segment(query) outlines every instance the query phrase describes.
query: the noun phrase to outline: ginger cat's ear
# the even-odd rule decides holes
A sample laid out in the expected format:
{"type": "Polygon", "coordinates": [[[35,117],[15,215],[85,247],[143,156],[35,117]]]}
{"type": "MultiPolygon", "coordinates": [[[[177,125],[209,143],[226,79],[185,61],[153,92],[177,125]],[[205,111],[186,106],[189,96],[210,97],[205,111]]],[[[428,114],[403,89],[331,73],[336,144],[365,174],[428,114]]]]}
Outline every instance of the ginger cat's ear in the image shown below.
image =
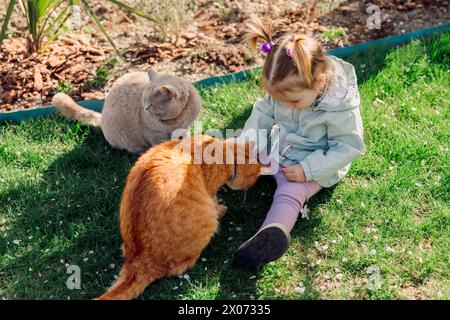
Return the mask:
{"type": "Polygon", "coordinates": [[[156,72],[151,69],[149,69],[147,73],[148,73],[148,76],[151,82],[157,75],[157,72],[156,72]]]}

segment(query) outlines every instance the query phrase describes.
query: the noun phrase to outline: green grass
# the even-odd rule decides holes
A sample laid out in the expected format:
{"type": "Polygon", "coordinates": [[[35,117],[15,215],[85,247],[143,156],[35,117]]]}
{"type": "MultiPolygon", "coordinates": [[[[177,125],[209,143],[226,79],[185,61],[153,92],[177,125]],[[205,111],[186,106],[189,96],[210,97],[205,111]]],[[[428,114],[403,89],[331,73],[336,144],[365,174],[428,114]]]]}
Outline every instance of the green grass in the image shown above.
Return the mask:
{"type": "MultiPolygon", "coordinates": [[[[348,175],[337,186],[322,191],[310,201],[311,216],[310,220],[299,220],[292,233],[293,241],[287,254],[279,260],[252,272],[235,269],[230,263],[233,251],[257,230],[270,205],[275,186],[270,177],[264,177],[246,194],[223,188],[219,195],[229,207],[229,214],[222,220],[221,228],[195,267],[188,271],[189,279],[171,278],[160,280],[150,286],[140,298],[147,299],[375,299],[408,298],[449,299],[449,246],[449,196],[450,192],[449,125],[449,60],[447,54],[435,54],[436,48],[431,41],[416,41],[395,49],[383,48],[346,58],[355,64],[359,76],[367,154],[354,162],[348,175]]],[[[126,176],[137,157],[109,147],[99,132],[53,116],[0,127],[0,298],[25,299],[87,299],[101,294],[113,281],[121,263],[118,223],[118,205],[126,176]],[[66,264],[75,264],[81,267],[81,290],[69,290],[66,286],[66,264]]],[[[201,92],[204,100],[204,111],[197,123],[203,122],[205,129],[241,128],[255,99],[261,95],[256,75],[246,82],[229,84],[201,92]]],[[[447,34],[441,36],[439,42],[449,38],[447,34]]]]}
{"type": "Polygon", "coordinates": [[[337,40],[341,37],[346,35],[347,33],[345,28],[341,27],[333,27],[329,30],[324,32],[322,37],[328,41],[333,41],[333,42],[337,40]]]}
{"type": "Polygon", "coordinates": [[[88,90],[99,90],[103,88],[107,83],[110,80],[111,76],[109,73],[114,69],[118,62],[118,60],[114,58],[113,58],[106,61],[105,66],[97,68],[96,70],[96,74],[89,80],[85,81],[83,84],[83,89],[88,90]]]}
{"type": "Polygon", "coordinates": [[[53,87],[53,92],[54,94],[59,93],[61,92],[66,94],[71,95],[74,93],[74,89],[72,85],[69,81],[63,80],[58,80],[58,81],[53,87]]]}

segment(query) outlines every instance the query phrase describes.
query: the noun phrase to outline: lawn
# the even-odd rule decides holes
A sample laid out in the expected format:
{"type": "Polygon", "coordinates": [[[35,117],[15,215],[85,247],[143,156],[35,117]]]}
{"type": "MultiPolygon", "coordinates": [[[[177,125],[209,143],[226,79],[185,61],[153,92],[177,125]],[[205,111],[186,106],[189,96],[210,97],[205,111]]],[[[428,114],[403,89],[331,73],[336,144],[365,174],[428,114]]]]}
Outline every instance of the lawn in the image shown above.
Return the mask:
{"type": "MultiPolygon", "coordinates": [[[[261,178],[255,187],[245,193],[222,188],[220,196],[229,207],[228,215],[223,219],[220,230],[203,254],[197,265],[184,276],[159,280],[147,288],[141,299],[419,299],[448,299],[450,292],[449,244],[450,232],[449,194],[450,80],[448,52],[439,52],[438,47],[449,40],[449,33],[432,40],[416,41],[398,48],[380,48],[345,58],[354,64],[359,76],[367,154],[354,162],[348,175],[337,186],[322,191],[309,202],[310,219],[299,220],[292,233],[293,243],[283,258],[252,272],[236,269],[230,264],[233,251],[257,230],[270,205],[275,185],[270,177],[261,178]]],[[[118,207],[126,176],[137,157],[109,147],[99,132],[58,117],[47,117],[0,126],[0,299],[89,299],[101,294],[114,280],[121,264],[118,207]],[[78,265],[81,270],[81,290],[70,290],[66,287],[67,265],[78,265]]],[[[205,129],[240,128],[251,111],[252,103],[262,94],[257,84],[259,76],[257,72],[247,81],[201,90],[205,109],[196,124],[203,123],[205,129]]]]}

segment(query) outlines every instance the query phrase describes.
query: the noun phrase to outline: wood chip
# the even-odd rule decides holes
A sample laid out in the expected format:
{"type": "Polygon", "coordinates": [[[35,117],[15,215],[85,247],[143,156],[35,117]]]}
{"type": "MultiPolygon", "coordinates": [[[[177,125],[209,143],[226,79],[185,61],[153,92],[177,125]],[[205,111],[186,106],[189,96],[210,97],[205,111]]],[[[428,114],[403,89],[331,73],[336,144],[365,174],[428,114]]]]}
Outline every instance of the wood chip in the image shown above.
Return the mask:
{"type": "Polygon", "coordinates": [[[38,65],[37,64],[34,68],[34,76],[33,74],[34,80],[34,87],[36,91],[41,91],[43,86],[43,82],[41,72],[40,74],[40,69],[38,65]]]}

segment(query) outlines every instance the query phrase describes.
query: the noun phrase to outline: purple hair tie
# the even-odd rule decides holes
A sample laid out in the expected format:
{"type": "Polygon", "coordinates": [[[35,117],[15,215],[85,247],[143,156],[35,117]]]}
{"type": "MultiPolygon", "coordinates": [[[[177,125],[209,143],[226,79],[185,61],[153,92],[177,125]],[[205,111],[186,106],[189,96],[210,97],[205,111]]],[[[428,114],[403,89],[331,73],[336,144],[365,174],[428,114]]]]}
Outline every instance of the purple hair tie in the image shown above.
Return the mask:
{"type": "Polygon", "coordinates": [[[290,48],[286,48],[286,52],[289,57],[292,58],[292,52],[290,48]]]}
{"type": "Polygon", "coordinates": [[[269,53],[269,52],[272,48],[274,45],[275,44],[271,41],[269,42],[265,42],[263,43],[261,48],[262,50],[265,54],[269,53]]]}

